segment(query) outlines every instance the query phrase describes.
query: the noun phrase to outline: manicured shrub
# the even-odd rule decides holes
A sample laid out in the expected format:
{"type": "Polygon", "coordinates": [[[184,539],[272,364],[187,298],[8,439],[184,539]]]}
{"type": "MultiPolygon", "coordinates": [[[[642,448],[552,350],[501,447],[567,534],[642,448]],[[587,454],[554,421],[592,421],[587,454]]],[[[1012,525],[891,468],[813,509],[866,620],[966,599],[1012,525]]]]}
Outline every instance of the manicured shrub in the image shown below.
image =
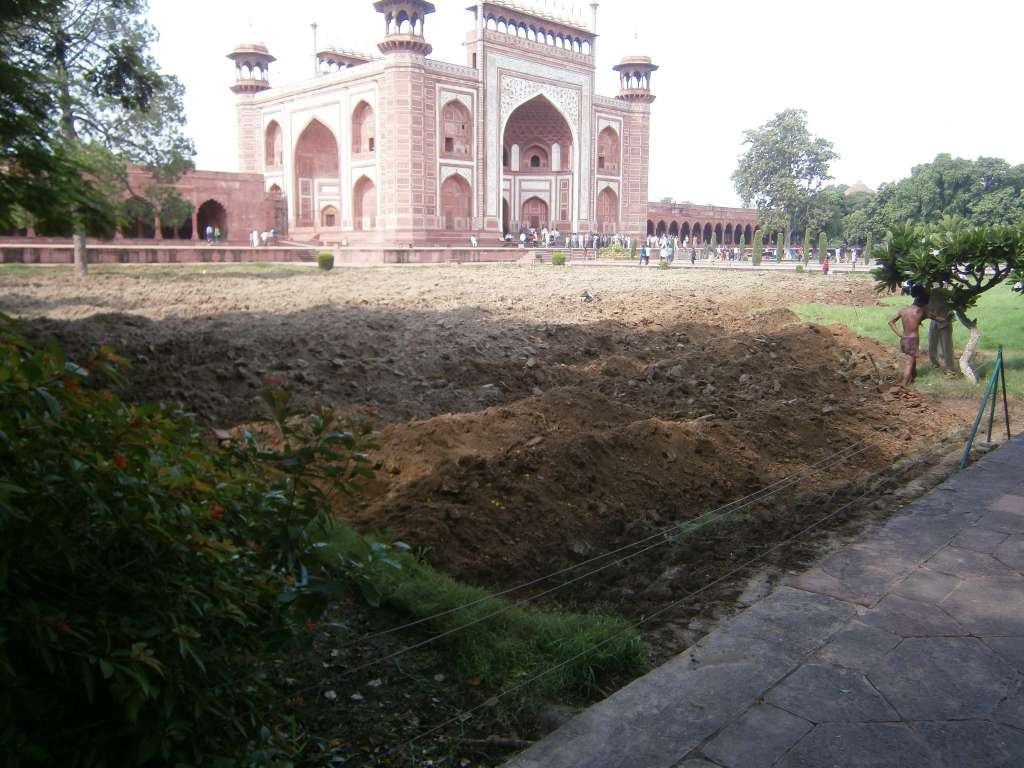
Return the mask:
{"type": "Polygon", "coordinates": [[[118,381],[123,360],[105,348],[81,367],[68,359],[54,343],[39,349],[17,334],[9,319],[0,316],[0,749],[7,765],[116,767],[150,765],[287,766],[288,742],[265,725],[273,705],[270,660],[309,637],[327,601],[345,593],[367,566],[361,559],[323,546],[337,531],[327,502],[332,494],[353,492],[371,472],[366,454],[369,426],[342,432],[327,408],[297,422],[281,382],[270,382],[262,393],[276,427],[269,447],[247,432],[219,445],[179,409],[123,403],[106,385],[118,381]]]}
{"type": "Polygon", "coordinates": [[[661,269],[665,270],[669,269],[669,262],[665,259],[661,259],[659,263],[659,269],[661,269]]]}
{"type": "Polygon", "coordinates": [[[318,253],[317,260],[318,267],[322,270],[329,271],[334,267],[334,257],[333,253],[326,251],[318,253]]]}
{"type": "Polygon", "coordinates": [[[795,271],[798,273],[802,273],[805,271],[804,266],[802,263],[796,265],[795,271]]]}
{"type": "Polygon", "coordinates": [[[564,266],[566,263],[566,255],[562,252],[557,252],[552,255],[552,264],[556,266],[564,266]]]}
{"type": "Polygon", "coordinates": [[[751,259],[753,265],[758,266],[762,264],[765,238],[765,232],[761,232],[759,233],[755,233],[753,240],[753,245],[751,259]]]}

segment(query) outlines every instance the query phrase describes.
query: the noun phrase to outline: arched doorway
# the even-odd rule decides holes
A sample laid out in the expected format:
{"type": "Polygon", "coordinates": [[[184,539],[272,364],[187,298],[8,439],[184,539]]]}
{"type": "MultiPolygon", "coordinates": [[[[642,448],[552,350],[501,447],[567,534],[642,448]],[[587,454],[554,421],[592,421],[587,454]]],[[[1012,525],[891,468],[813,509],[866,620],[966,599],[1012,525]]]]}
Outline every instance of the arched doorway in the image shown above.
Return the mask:
{"type": "Polygon", "coordinates": [[[443,181],[441,189],[441,209],[445,230],[466,230],[470,228],[470,222],[472,214],[472,194],[469,182],[459,174],[453,174],[443,181]]]}
{"type": "Polygon", "coordinates": [[[744,230],[746,241],[748,244],[752,242],[753,234],[752,230],[751,225],[747,225],[744,230]]]}
{"type": "Polygon", "coordinates": [[[353,191],[353,222],[355,230],[367,230],[376,228],[376,218],[377,204],[375,183],[364,175],[355,183],[353,191]]]}
{"type": "Polygon", "coordinates": [[[566,119],[556,106],[544,95],[538,95],[519,105],[510,115],[504,127],[502,140],[503,154],[509,157],[508,167],[503,170],[504,177],[510,180],[512,208],[521,218],[511,223],[513,230],[526,226],[533,226],[530,216],[540,219],[541,224],[567,231],[571,229],[573,220],[574,160],[574,144],[572,131],[566,119]],[[545,205],[543,212],[536,211],[528,217],[525,211],[526,205],[533,196],[545,205]]]}
{"type": "Polygon", "coordinates": [[[699,244],[703,243],[703,233],[702,226],[698,221],[693,224],[691,231],[694,244],[699,244]]]}
{"type": "Polygon", "coordinates": [[[689,223],[685,221],[680,232],[680,236],[684,241],[688,241],[691,232],[689,223]]]}
{"type": "Polygon", "coordinates": [[[679,232],[678,223],[674,221],[670,223],[668,231],[669,236],[674,237],[678,237],[679,232]]]}
{"type": "Polygon", "coordinates": [[[339,222],[338,209],[332,205],[328,205],[321,210],[320,217],[320,225],[325,228],[335,228],[339,226],[339,222]]]}
{"type": "Polygon", "coordinates": [[[727,224],[725,229],[724,236],[724,243],[729,245],[733,245],[733,229],[731,224],[727,224]]]}
{"type": "Polygon", "coordinates": [[[667,231],[667,226],[665,221],[659,221],[656,229],[655,233],[657,237],[661,237],[665,235],[667,231]]]}
{"type": "Polygon", "coordinates": [[[331,186],[336,188],[339,182],[339,153],[335,135],[322,123],[314,118],[302,132],[296,145],[295,156],[296,222],[299,227],[313,227],[316,223],[316,211],[320,208],[318,196],[321,183],[326,182],[331,186]]]}
{"type": "Polygon", "coordinates": [[[652,237],[655,233],[655,225],[651,220],[647,220],[647,235],[652,237]]]}
{"type": "Polygon", "coordinates": [[[220,231],[220,240],[226,240],[228,236],[227,225],[227,212],[223,205],[215,200],[211,199],[204,202],[197,211],[198,236],[203,239],[207,239],[207,227],[220,231]]]}
{"type": "Polygon", "coordinates": [[[549,207],[546,201],[538,197],[532,197],[523,202],[521,221],[525,225],[537,230],[539,230],[549,224],[549,207]]]}
{"type": "Polygon", "coordinates": [[[619,202],[618,197],[614,190],[610,187],[605,187],[598,196],[597,205],[597,217],[598,229],[602,232],[608,234],[614,233],[618,230],[619,210],[619,202]]]}
{"type": "Polygon", "coordinates": [[[718,244],[724,244],[722,225],[718,223],[715,227],[715,238],[718,244]]]}
{"type": "Polygon", "coordinates": [[[711,223],[706,223],[704,226],[702,241],[706,243],[711,243],[713,232],[711,223]]]}

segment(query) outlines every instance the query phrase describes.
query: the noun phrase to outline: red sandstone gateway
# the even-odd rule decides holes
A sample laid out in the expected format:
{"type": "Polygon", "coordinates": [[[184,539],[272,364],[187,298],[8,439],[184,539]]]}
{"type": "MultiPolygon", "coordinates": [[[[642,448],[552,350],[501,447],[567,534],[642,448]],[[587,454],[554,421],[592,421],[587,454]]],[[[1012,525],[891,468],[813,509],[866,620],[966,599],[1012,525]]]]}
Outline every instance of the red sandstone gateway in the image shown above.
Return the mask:
{"type": "MultiPolygon", "coordinates": [[[[497,249],[507,233],[517,242],[523,230],[630,235],[634,238],[665,234],[699,245],[717,233],[719,245],[751,239],[757,212],[701,206],[653,206],[648,203],[649,138],[654,64],[645,56],[627,56],[614,68],[620,75],[620,92],[614,99],[594,93],[597,2],[590,25],[495,0],[470,6],[475,23],[467,38],[467,63],[462,65],[434,61],[423,28],[435,5],[425,0],[379,0],[372,5],[385,21],[378,56],[327,47],[317,53],[317,76],[292,85],[271,87],[270,66],[276,60],[261,41],[241,44],[229,55],[236,69],[239,170],[237,174],[198,172],[184,176],[178,188],[195,209],[190,222],[139,221],[124,237],[165,241],[155,258],[133,256],[131,260],[195,260],[195,254],[173,253],[171,239],[202,241],[209,226],[220,231],[227,242],[241,244],[272,228],[287,242],[349,247],[387,262],[402,248],[406,260],[437,260],[439,247],[468,246],[473,237],[482,249],[497,249]]],[[[231,260],[269,257],[239,252],[231,260]]]]}

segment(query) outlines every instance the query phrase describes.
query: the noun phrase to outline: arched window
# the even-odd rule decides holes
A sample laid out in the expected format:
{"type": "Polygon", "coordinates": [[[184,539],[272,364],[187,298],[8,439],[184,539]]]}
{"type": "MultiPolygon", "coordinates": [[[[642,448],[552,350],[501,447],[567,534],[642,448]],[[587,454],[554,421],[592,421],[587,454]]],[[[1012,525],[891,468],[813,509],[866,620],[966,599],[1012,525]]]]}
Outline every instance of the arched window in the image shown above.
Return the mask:
{"type": "Polygon", "coordinates": [[[268,169],[281,167],[283,160],[283,147],[282,132],[279,124],[275,121],[271,121],[268,125],[265,132],[265,164],[268,169]]]}
{"type": "Polygon", "coordinates": [[[551,165],[548,150],[544,147],[538,144],[534,144],[525,149],[522,153],[523,163],[529,167],[529,169],[538,170],[548,169],[551,165]]]}
{"type": "Polygon", "coordinates": [[[373,109],[366,101],[361,101],[354,110],[352,118],[352,152],[354,156],[369,156],[375,154],[375,114],[373,109]]]}
{"type": "Polygon", "coordinates": [[[621,160],[621,154],[619,136],[613,127],[609,126],[601,131],[598,140],[598,170],[613,174],[618,174],[621,160]]]}
{"type": "Polygon", "coordinates": [[[441,131],[442,135],[441,154],[448,157],[463,158],[468,158],[472,156],[472,125],[470,112],[461,102],[453,100],[443,107],[441,131]]]}

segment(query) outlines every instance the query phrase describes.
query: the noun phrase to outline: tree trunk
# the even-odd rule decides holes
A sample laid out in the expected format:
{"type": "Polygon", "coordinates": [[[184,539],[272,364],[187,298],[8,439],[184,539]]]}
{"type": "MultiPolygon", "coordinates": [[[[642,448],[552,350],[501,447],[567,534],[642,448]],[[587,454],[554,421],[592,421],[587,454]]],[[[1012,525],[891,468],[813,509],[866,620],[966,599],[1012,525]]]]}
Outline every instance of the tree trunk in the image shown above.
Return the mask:
{"type": "MultiPolygon", "coordinates": [[[[61,48],[57,54],[57,73],[60,90],[61,124],[63,136],[70,144],[78,141],[71,95],[65,50],[61,48]]],[[[79,210],[72,210],[73,222],[73,238],[74,262],[76,273],[80,278],[85,278],[88,274],[86,235],[84,227],[80,222],[79,210]]]]}
{"type": "Polygon", "coordinates": [[[970,332],[970,338],[965,346],[963,354],[960,359],[960,369],[964,376],[973,384],[977,384],[978,380],[977,376],[971,364],[976,349],[980,341],[981,335],[976,321],[969,320],[964,312],[957,310],[956,313],[959,320],[970,332]]]}
{"type": "Polygon", "coordinates": [[[76,232],[73,236],[75,270],[78,277],[83,278],[88,277],[88,267],[86,237],[83,233],[76,232]]]}

